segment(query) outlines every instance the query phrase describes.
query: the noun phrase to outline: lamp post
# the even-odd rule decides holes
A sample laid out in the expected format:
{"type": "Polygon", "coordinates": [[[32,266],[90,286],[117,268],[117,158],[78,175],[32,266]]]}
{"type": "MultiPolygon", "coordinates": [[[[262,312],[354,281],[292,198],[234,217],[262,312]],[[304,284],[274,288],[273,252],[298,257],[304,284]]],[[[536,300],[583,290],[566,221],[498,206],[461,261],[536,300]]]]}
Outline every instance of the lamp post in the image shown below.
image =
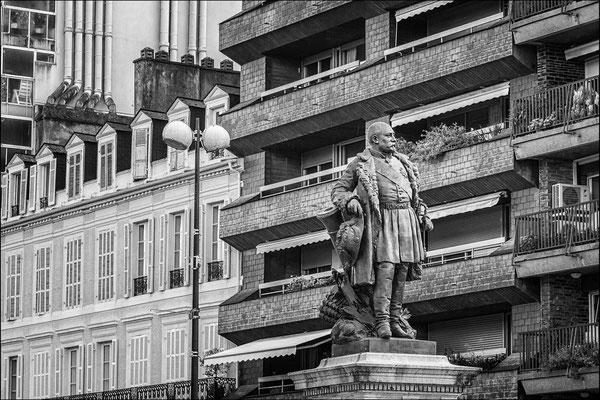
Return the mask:
{"type": "Polygon", "coordinates": [[[199,196],[200,150],[201,146],[208,152],[228,148],[230,141],[228,132],[220,126],[214,125],[206,128],[204,132],[200,132],[200,120],[196,117],[195,124],[196,128],[193,132],[188,125],[181,121],[170,121],[163,130],[163,141],[169,146],[179,150],[187,150],[195,138],[194,211],[193,227],[194,231],[192,274],[192,306],[190,317],[192,321],[191,338],[191,374],[190,383],[192,400],[198,400],[199,384],[199,317],[199,277],[201,264],[200,257],[200,228],[199,223],[200,219],[199,210],[200,203],[199,196]]]}

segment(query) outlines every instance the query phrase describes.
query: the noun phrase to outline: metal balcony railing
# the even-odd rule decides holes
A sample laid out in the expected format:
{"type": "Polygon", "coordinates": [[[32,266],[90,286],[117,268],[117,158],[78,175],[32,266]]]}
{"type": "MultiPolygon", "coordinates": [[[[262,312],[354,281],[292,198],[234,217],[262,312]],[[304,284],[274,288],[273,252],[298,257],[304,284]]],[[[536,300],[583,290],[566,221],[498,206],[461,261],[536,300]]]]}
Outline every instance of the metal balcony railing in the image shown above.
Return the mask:
{"type": "Polygon", "coordinates": [[[258,377],[258,394],[261,395],[274,394],[278,394],[288,392],[295,391],[295,386],[291,378],[287,374],[277,375],[266,377],[258,377]]]}
{"type": "Polygon", "coordinates": [[[348,164],[344,165],[321,171],[309,174],[286,180],[263,186],[259,188],[261,198],[283,193],[330,181],[339,178],[345,170],[348,164]]]}
{"type": "Polygon", "coordinates": [[[40,208],[44,208],[48,207],[48,197],[46,196],[44,197],[40,197],[39,201],[40,205],[40,208]]]}
{"type": "MultiPolygon", "coordinates": [[[[135,387],[100,392],[96,392],[60,397],[57,399],[72,400],[121,400],[166,399],[171,400],[187,399],[191,399],[191,393],[190,380],[135,387]]],[[[199,389],[198,398],[202,400],[218,400],[223,398],[236,389],[236,382],[235,378],[229,378],[217,377],[215,378],[205,378],[199,379],[199,389]]]]}
{"type": "Polygon", "coordinates": [[[180,287],[184,285],[184,269],[180,268],[182,269],[175,269],[171,271],[170,272],[170,288],[175,288],[180,287]]]}
{"type": "Polygon", "coordinates": [[[516,0],[512,2],[512,7],[510,17],[513,22],[556,8],[564,6],[574,1],[572,0],[538,0],[534,1],[526,0],[516,0]]]}
{"type": "Polygon", "coordinates": [[[223,266],[223,261],[217,261],[207,262],[208,276],[208,280],[209,282],[223,279],[224,273],[223,266]]]}
{"type": "Polygon", "coordinates": [[[560,207],[521,216],[515,218],[515,237],[514,256],[553,249],[560,248],[570,249],[571,246],[594,242],[599,240],[599,224],[600,214],[598,200],[575,204],[571,206],[560,207]]]}
{"type": "Polygon", "coordinates": [[[147,292],[147,276],[143,276],[134,279],[134,296],[135,296],[148,293],[147,292]]]}
{"type": "Polygon", "coordinates": [[[19,205],[12,205],[11,208],[11,217],[14,217],[19,215],[19,205]]]}
{"type": "Polygon", "coordinates": [[[595,347],[597,352],[599,334],[598,329],[599,325],[597,321],[596,323],[576,325],[565,327],[561,327],[520,333],[520,340],[522,345],[522,349],[520,357],[520,371],[526,371],[547,368],[546,364],[551,356],[555,354],[560,350],[573,352],[579,350],[584,346],[595,347]]]}
{"type": "Polygon", "coordinates": [[[598,97],[599,83],[599,77],[597,76],[551,88],[536,94],[515,99],[512,104],[513,126],[513,137],[516,137],[542,130],[565,125],[599,115],[598,97]]]}

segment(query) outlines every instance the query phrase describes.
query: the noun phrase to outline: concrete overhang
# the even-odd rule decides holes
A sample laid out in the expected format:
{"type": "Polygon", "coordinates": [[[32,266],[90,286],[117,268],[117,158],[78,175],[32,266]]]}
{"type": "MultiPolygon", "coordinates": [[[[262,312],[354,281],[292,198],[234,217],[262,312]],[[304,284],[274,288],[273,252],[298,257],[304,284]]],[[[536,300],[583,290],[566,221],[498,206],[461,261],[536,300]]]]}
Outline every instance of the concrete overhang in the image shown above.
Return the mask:
{"type": "Polygon", "coordinates": [[[569,124],[566,129],[562,126],[514,138],[512,142],[516,159],[519,160],[545,158],[557,158],[571,160],[581,158],[598,153],[599,147],[599,117],[592,117],[575,123],[569,124]]]}
{"type": "Polygon", "coordinates": [[[557,7],[551,10],[512,23],[511,29],[514,39],[516,45],[526,44],[561,43],[559,44],[580,43],[589,38],[591,40],[598,38],[599,2],[586,0],[582,1],[576,1],[561,7],[557,7]]]}
{"type": "Polygon", "coordinates": [[[576,372],[568,376],[566,370],[544,371],[539,371],[520,374],[517,377],[527,395],[539,395],[550,394],[555,395],[571,393],[577,396],[580,393],[597,394],[599,391],[599,366],[594,367],[575,368],[576,372]]]}
{"type": "Polygon", "coordinates": [[[553,274],[565,275],[574,272],[578,272],[583,274],[594,273],[598,273],[599,263],[599,242],[573,246],[568,254],[565,248],[550,250],[528,254],[515,257],[513,262],[516,266],[516,270],[518,278],[527,278],[553,274]]]}

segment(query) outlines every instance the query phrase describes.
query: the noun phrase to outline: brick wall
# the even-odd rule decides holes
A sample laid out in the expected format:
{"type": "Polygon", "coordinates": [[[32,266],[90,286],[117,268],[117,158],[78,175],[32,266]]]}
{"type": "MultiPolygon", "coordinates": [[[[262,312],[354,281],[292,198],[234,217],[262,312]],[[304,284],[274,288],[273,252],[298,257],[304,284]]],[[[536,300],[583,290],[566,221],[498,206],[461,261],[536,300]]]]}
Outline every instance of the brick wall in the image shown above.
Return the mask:
{"type": "Polygon", "coordinates": [[[552,159],[544,159],[539,161],[539,203],[542,210],[552,208],[552,185],[559,183],[572,183],[573,179],[573,165],[571,161],[552,159]]]}
{"type": "Polygon", "coordinates": [[[242,3],[242,11],[244,11],[260,4],[265,0],[243,0],[242,3]]]}
{"type": "Polygon", "coordinates": [[[266,90],[266,56],[242,65],[240,75],[240,102],[259,97],[262,91],[266,90]]]}
{"type": "Polygon", "coordinates": [[[572,60],[566,61],[564,51],[568,46],[549,44],[537,47],[537,81],[540,89],[546,89],[582,79],[584,79],[584,63],[572,60]]]}
{"type": "Polygon", "coordinates": [[[265,184],[265,153],[264,152],[246,156],[244,159],[244,171],[241,176],[243,182],[242,195],[246,195],[260,192],[259,191],[259,187],[265,184]]]}
{"type": "Polygon", "coordinates": [[[517,191],[511,193],[511,198],[510,237],[514,237],[515,223],[515,218],[519,216],[535,212],[540,211],[539,202],[539,189],[535,188],[531,188],[523,190],[517,191]]]}
{"type": "Polygon", "coordinates": [[[511,370],[507,371],[480,373],[473,381],[471,386],[465,388],[463,394],[458,398],[462,400],[471,400],[478,399],[485,400],[508,399],[517,399],[518,386],[517,381],[517,370],[511,370]]]}
{"type": "Polygon", "coordinates": [[[238,386],[244,385],[255,384],[257,383],[258,378],[263,376],[263,364],[262,360],[252,360],[239,363],[238,366],[239,375],[238,376],[239,381],[238,386]]]}
{"type": "Polygon", "coordinates": [[[565,276],[546,275],[540,278],[540,298],[541,320],[542,328],[547,328],[565,326],[588,323],[588,299],[587,292],[583,291],[581,287],[582,279],[573,279],[569,275],[565,276]]]}
{"type": "Polygon", "coordinates": [[[249,289],[258,289],[258,285],[264,282],[264,254],[256,254],[256,249],[242,252],[242,264],[244,280],[243,281],[242,290],[249,289]]]}
{"type": "Polygon", "coordinates": [[[541,329],[540,308],[540,303],[530,303],[514,306],[512,308],[512,354],[522,351],[522,345],[519,334],[524,332],[533,331],[541,329]]]}
{"type": "Polygon", "coordinates": [[[383,56],[383,51],[391,47],[390,44],[390,17],[389,13],[385,13],[366,20],[365,23],[365,38],[366,60],[374,59],[383,56]]]}

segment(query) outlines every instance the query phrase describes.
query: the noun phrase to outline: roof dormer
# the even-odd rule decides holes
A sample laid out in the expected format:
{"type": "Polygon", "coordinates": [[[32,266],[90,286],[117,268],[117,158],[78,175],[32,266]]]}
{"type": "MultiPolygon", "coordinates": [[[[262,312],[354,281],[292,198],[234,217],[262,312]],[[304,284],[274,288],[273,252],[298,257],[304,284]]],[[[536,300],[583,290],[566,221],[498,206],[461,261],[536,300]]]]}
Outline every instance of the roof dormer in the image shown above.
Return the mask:
{"type": "Polygon", "coordinates": [[[166,113],[147,110],[139,110],[130,125],[132,133],[131,144],[131,169],[133,179],[148,179],[151,175],[152,162],[162,159],[167,157],[167,146],[162,140],[162,131],[168,120],[166,113]]]}
{"type": "Polygon", "coordinates": [[[204,103],[206,106],[206,113],[205,126],[217,125],[218,122],[217,117],[219,114],[228,110],[232,107],[239,103],[239,87],[219,84],[214,86],[204,99],[204,103]]]}
{"type": "Polygon", "coordinates": [[[66,190],[68,201],[84,197],[84,183],[97,179],[97,170],[96,166],[97,160],[97,143],[95,135],[80,133],[73,133],[65,146],[67,157],[66,190]]]}
{"type": "Polygon", "coordinates": [[[1,215],[2,219],[7,219],[14,218],[27,213],[28,207],[28,195],[30,190],[29,173],[30,167],[35,164],[35,158],[31,155],[16,153],[12,157],[6,167],[6,173],[2,174],[1,183],[2,196],[1,215]]]}
{"type": "Polygon", "coordinates": [[[129,169],[131,165],[131,129],[126,125],[110,122],[106,122],[96,135],[97,145],[97,165],[98,187],[100,191],[117,190],[116,173],[129,169]]]}
{"type": "Polygon", "coordinates": [[[30,196],[30,210],[43,210],[56,204],[56,192],[65,188],[66,158],[66,151],[64,147],[59,145],[45,143],[40,148],[35,156],[36,163],[35,170],[35,193],[33,203],[32,205],[30,196]]]}
{"type": "MultiPolygon", "coordinates": [[[[205,106],[203,101],[185,98],[176,98],[167,112],[168,122],[181,121],[192,128],[203,130],[205,117],[205,106]],[[200,121],[197,126],[196,121],[200,121]]],[[[168,154],[167,158],[168,168],[169,172],[178,171],[182,171],[187,166],[188,160],[188,152],[192,148],[185,150],[177,150],[168,146],[168,154]]]]}

